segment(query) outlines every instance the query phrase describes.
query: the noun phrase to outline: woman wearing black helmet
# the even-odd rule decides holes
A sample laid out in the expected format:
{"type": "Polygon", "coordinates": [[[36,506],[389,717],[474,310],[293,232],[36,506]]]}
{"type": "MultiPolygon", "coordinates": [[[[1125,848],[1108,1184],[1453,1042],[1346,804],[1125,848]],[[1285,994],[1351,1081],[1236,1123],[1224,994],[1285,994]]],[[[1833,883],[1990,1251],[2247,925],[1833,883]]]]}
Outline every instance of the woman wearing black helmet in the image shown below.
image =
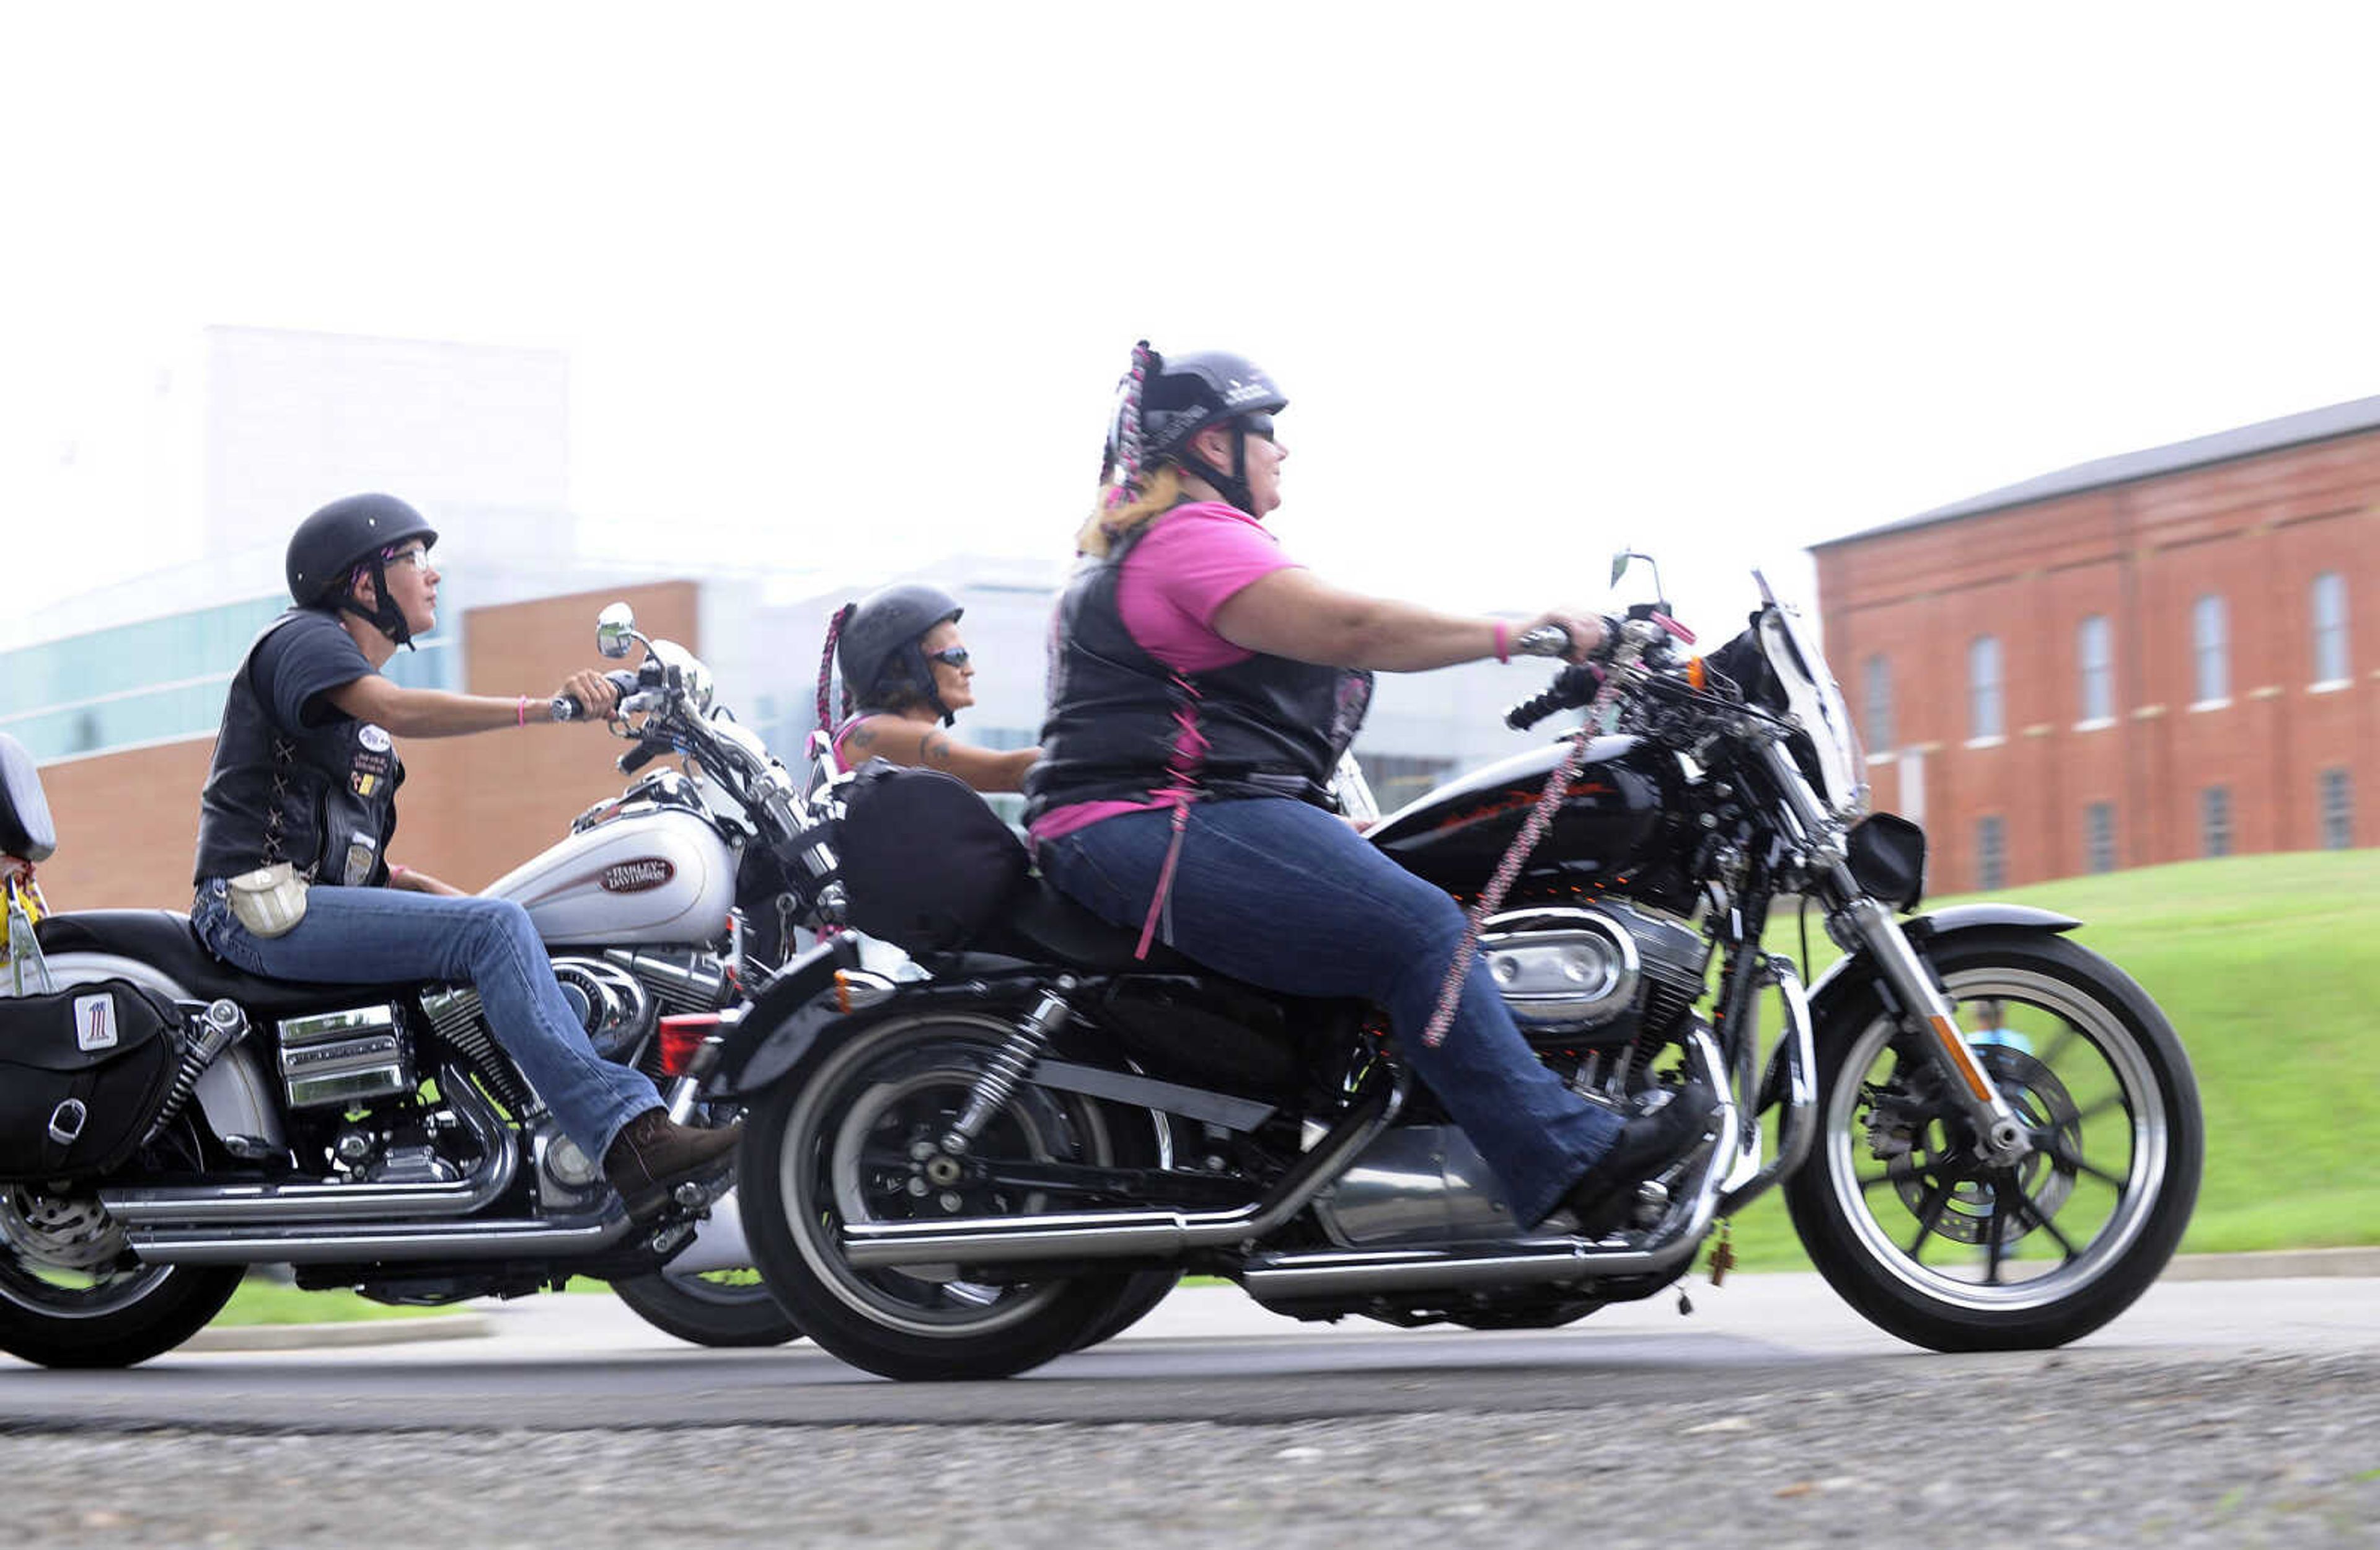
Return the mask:
{"type": "Polygon", "coordinates": [[[333,984],[429,980],[468,981],[479,987],[493,1031],[571,1140],[601,1166],[635,1216],[659,1211],[674,1184],[723,1168],[739,1133],[672,1124],[651,1083],[638,1072],[600,1058],[563,994],[525,911],[513,901],[466,896],[387,861],[403,769],[393,735],[447,736],[552,721],[565,695],[594,715],[609,711],[617,694],[600,672],[580,671],[553,696],[492,697],[399,686],[380,673],[399,646],[435,627],[439,574],[428,558],[438,535],[413,507],[391,496],[368,493],[332,503],[301,523],[287,550],[286,574],[294,605],[258,636],[234,674],[201,805],[192,926],[213,954],[255,975],[333,984]]]}
{"type": "MultiPolygon", "coordinates": [[[[1362,997],[1386,1008],[1403,1053],[1493,1168],[1517,1220],[1532,1226],[1566,1205],[1585,1230],[1601,1230],[1636,1184],[1701,1141],[1716,1100],[1700,1085],[1647,1096],[1624,1116],[1585,1103],[1533,1056],[1480,965],[1471,969],[1444,1043],[1427,1048],[1421,1040],[1465,926],[1463,912],[1444,891],[1405,872],[1335,817],[1327,782],[1361,721],[1372,670],[1410,672],[1509,655],[1512,625],[1345,592],[1296,565],[1260,523],[1279,505],[1283,448],[1272,422],[1287,401],[1259,367],[1231,354],[1160,357],[1143,343],[1123,382],[1103,466],[1101,501],[1077,539],[1083,558],[1060,601],[1039,760],[1026,781],[1027,819],[1045,877],[1111,921],[1131,926],[1221,971],[1287,994],[1362,997]]],[[[1522,624],[1560,624],[1581,659],[1602,640],[1599,619],[1559,611],[1522,624]]]]}
{"type": "MultiPolygon", "coordinates": [[[[964,611],[949,594],[929,585],[908,584],[885,587],[838,612],[828,633],[828,659],[839,663],[844,685],[845,713],[833,740],[838,765],[846,769],[873,757],[947,771],[980,792],[1015,792],[1040,752],[1035,747],[994,752],[963,744],[948,734],[959,710],[973,705],[971,657],[957,628],[964,611]]],[[[829,724],[822,663],[820,724],[829,724]]]]}

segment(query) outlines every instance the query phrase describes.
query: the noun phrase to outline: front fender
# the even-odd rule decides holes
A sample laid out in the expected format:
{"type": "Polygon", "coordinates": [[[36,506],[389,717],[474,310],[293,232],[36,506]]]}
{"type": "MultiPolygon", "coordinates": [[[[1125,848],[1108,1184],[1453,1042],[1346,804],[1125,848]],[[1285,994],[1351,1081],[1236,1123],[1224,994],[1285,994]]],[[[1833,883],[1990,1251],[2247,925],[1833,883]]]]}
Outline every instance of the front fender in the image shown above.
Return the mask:
{"type": "MultiPolygon", "coordinates": [[[[2030,906],[1995,902],[1959,905],[1902,920],[1901,927],[1923,956],[1927,944],[1946,937],[1983,928],[2013,927],[2062,935],[2082,926],[2081,919],[2030,906]]],[[[1869,954],[1864,950],[1845,956],[1821,975],[1808,991],[1814,1026],[1824,1026],[1835,996],[1869,976],[1869,954]]]]}
{"type": "Polygon", "coordinates": [[[841,964],[833,939],[819,942],[794,959],[762,994],[728,1037],[705,1092],[707,1097],[736,1096],[759,1090],[783,1074],[802,1057],[820,1029],[839,1016],[834,999],[835,975],[841,964]]]}

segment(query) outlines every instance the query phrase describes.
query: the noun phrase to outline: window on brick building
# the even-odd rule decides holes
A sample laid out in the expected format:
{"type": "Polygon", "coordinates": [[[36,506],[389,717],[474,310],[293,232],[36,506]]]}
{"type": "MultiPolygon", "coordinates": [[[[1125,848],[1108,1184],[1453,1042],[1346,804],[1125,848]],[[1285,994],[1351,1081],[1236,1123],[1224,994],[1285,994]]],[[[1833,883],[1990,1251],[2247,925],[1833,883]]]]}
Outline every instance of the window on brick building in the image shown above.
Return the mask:
{"type": "Polygon", "coordinates": [[[2228,696],[2228,619],[2223,598],[2211,594],[2199,597],[2193,608],[2192,625],[2195,703],[2204,704],[2225,701],[2228,696]]]}
{"type": "Polygon", "coordinates": [[[2006,885],[2005,837],[2003,819],[1998,816],[1987,816],[1978,819],[1976,843],[1977,871],[1976,888],[1980,890],[1994,890],[2006,885]]]}
{"type": "Polygon", "coordinates": [[[1888,752],[1894,745],[1890,675],[1888,659],[1879,654],[1868,657],[1864,666],[1864,681],[1865,713],[1865,739],[1869,751],[1876,753],[1888,752]]]}
{"type": "Polygon", "coordinates": [[[2106,801],[2089,803],[2084,809],[2084,847],[2086,870],[2094,875],[2112,872],[2117,866],[2114,804],[2106,801]]]}
{"type": "Polygon", "coordinates": [[[2214,786],[2202,789],[2200,801],[2201,847],[2203,856],[2213,858],[2228,856],[2232,853],[2231,810],[2228,787],[2214,786]]]}
{"type": "Polygon", "coordinates": [[[1999,738],[2004,735],[2003,684],[2000,643],[1997,636],[1978,636],[1970,647],[1970,737],[1976,740],[1999,738]]]}
{"type": "Polygon", "coordinates": [[[2330,572],[2316,576],[2312,587],[2311,610],[2313,631],[2313,681],[2321,684],[2342,684],[2350,677],[2346,577],[2341,573],[2330,572]]]}
{"type": "Polygon", "coordinates": [[[2109,721],[2115,712],[2111,630],[2105,615],[2092,615],[2082,620],[2077,632],[2077,656],[2079,673],[2079,719],[2087,724],[2109,721]]]}
{"type": "Polygon", "coordinates": [[[2341,850],[2351,848],[2353,842],[2352,801],[2350,772],[2343,768],[2321,770],[2318,779],[2318,793],[2321,842],[2324,849],[2341,850]]]}

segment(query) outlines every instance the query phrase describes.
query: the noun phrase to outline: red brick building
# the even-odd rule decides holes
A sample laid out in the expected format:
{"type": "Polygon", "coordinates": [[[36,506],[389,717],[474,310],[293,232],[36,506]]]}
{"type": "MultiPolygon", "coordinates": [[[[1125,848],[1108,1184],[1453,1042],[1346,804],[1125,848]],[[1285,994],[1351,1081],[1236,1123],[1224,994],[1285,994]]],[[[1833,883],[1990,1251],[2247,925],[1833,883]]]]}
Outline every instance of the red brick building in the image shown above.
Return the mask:
{"type": "Polygon", "coordinates": [[[2069,469],[1814,548],[1828,652],[1867,743],[1876,805],[1919,818],[1931,839],[1930,891],[1959,892],[2203,856],[2373,843],[2380,779],[2380,398],[2369,398],[2069,469]]]}

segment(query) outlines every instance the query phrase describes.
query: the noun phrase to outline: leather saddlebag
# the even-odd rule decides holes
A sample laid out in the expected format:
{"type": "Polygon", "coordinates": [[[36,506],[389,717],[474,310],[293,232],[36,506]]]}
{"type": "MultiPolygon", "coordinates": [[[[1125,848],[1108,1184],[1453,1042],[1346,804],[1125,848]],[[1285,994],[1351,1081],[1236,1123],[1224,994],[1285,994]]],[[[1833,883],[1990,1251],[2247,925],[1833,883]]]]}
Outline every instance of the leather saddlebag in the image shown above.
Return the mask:
{"type": "Polygon", "coordinates": [[[183,1018],[173,1001],[123,979],[110,979],[40,995],[0,999],[0,1181],[30,1181],[101,1175],[123,1164],[134,1153],[172,1086],[183,1042],[183,1018]]]}

